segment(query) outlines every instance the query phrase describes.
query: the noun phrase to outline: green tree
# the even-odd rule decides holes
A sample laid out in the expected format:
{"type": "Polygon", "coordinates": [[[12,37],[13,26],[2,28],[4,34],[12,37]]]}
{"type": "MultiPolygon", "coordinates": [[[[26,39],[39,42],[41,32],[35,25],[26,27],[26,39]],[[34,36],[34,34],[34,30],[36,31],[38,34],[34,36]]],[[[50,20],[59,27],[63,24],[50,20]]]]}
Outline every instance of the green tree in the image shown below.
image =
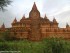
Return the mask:
{"type": "Polygon", "coordinates": [[[0,0],[0,10],[4,11],[6,9],[3,7],[7,7],[9,4],[10,6],[11,0],[0,0]]]}

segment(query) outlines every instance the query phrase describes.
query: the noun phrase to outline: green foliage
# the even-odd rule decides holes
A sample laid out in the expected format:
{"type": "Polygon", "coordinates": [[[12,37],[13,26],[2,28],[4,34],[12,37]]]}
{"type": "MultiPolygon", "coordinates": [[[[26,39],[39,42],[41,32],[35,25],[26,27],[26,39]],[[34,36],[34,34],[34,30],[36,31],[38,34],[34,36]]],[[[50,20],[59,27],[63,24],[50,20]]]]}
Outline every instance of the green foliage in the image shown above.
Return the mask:
{"type": "Polygon", "coordinates": [[[50,39],[46,39],[42,41],[37,42],[27,41],[29,40],[24,40],[20,41],[22,40],[16,41],[10,41],[0,42],[0,51],[20,51],[22,53],[70,53],[70,41],[66,41],[61,39],[52,38],[50,39]]]}
{"type": "Polygon", "coordinates": [[[5,41],[10,40],[10,32],[8,31],[4,31],[6,32],[0,32],[0,41],[5,41]]]}
{"type": "Polygon", "coordinates": [[[45,39],[43,43],[45,44],[45,46],[47,46],[47,47],[45,47],[45,50],[44,51],[45,53],[70,53],[69,49],[70,50],[70,45],[69,45],[70,44],[70,41],[67,42],[68,41],[62,40],[63,39],[51,38],[51,39],[46,39],[46,40],[45,39]],[[66,44],[67,43],[67,44],[66,44]]]}
{"type": "Polygon", "coordinates": [[[9,0],[0,0],[0,10],[4,10],[2,11],[6,10],[3,8],[6,7],[12,2],[9,0]]]}

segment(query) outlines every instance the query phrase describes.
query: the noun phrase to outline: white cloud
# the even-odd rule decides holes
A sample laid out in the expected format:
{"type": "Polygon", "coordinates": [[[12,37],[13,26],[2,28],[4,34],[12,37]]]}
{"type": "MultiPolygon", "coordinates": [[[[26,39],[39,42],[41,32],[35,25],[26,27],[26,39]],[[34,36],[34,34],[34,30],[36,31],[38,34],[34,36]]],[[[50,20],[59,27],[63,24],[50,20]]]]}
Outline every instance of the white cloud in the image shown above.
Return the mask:
{"type": "Polygon", "coordinates": [[[51,21],[52,19],[52,18],[54,15],[59,23],[60,21],[60,25],[61,26],[65,26],[66,22],[70,23],[69,21],[70,17],[69,19],[70,15],[69,17],[70,7],[70,0],[13,0],[13,3],[9,6],[7,8],[8,11],[4,12],[5,13],[0,12],[1,17],[0,22],[3,22],[1,23],[0,24],[1,25],[4,21],[7,27],[10,26],[11,23],[15,17],[17,17],[18,22],[22,17],[24,13],[26,16],[27,18],[32,7],[34,2],[36,2],[38,8],[41,13],[42,16],[44,16],[45,12],[51,21]],[[64,18],[63,21],[63,22],[60,20],[63,18],[64,18]],[[6,23],[8,22],[8,18],[10,22],[10,23],[6,23]],[[10,20],[9,16],[10,17],[12,18],[10,20]],[[61,24],[61,23],[63,23],[65,24],[61,24]],[[68,18],[68,22],[67,20],[68,18]],[[69,11],[69,12],[68,13],[68,11],[69,11]],[[66,19],[66,17],[67,17],[67,18],[66,19]]]}
{"type": "MultiPolygon", "coordinates": [[[[44,2],[44,7],[45,9],[42,9],[49,14],[57,13],[66,9],[64,9],[70,6],[70,0],[52,0],[52,1],[51,0],[45,0],[45,2],[44,2]]],[[[70,8],[68,8],[69,10],[70,8]]],[[[67,10],[67,9],[66,10],[67,10]]]]}

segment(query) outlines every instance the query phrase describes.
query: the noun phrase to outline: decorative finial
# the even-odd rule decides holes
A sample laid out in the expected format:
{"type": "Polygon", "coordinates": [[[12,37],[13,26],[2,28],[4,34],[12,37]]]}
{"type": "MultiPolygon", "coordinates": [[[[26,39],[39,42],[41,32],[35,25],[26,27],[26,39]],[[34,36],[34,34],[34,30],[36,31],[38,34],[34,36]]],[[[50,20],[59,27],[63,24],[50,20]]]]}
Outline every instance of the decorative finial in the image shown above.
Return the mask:
{"type": "Polygon", "coordinates": [[[22,18],[23,19],[25,19],[25,13],[22,18]]]}
{"type": "Polygon", "coordinates": [[[47,18],[46,13],[44,17],[46,20],[47,18]]]}
{"type": "Polygon", "coordinates": [[[53,22],[56,21],[55,17],[53,15],[53,22]]]}
{"type": "Polygon", "coordinates": [[[14,23],[18,22],[17,21],[15,16],[15,18],[13,22],[14,23]]]}
{"type": "Polygon", "coordinates": [[[32,9],[35,10],[37,10],[36,3],[34,2],[32,9]]]}
{"type": "Polygon", "coordinates": [[[3,25],[0,27],[4,29],[5,27],[4,22],[3,25]]]}
{"type": "Polygon", "coordinates": [[[35,5],[35,2],[34,3],[35,5]]]}
{"type": "Polygon", "coordinates": [[[66,28],[69,27],[68,23],[66,23],[66,28]]]}
{"type": "Polygon", "coordinates": [[[55,16],[53,19],[53,23],[57,23],[56,18],[55,20],[55,16]]]}

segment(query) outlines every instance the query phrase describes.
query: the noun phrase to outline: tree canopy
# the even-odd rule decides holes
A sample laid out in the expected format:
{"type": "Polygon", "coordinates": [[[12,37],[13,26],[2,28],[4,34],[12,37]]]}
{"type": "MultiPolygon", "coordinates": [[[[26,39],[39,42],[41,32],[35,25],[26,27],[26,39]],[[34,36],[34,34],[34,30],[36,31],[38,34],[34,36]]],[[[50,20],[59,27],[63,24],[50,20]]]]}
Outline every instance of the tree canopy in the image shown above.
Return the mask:
{"type": "Polygon", "coordinates": [[[0,10],[5,10],[4,7],[7,7],[9,4],[10,6],[11,0],[0,0],[0,10]]]}

